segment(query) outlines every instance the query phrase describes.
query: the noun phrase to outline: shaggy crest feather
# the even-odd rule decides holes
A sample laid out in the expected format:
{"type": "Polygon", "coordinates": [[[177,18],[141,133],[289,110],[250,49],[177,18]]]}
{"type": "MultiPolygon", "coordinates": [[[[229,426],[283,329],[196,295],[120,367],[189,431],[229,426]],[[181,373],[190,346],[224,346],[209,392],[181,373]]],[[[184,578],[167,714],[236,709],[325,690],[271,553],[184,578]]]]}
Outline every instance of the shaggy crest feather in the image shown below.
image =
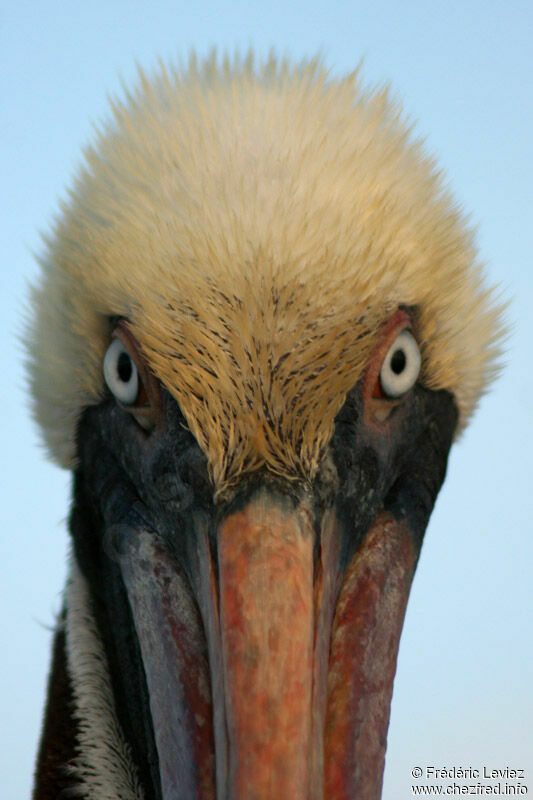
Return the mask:
{"type": "Polygon", "coordinates": [[[251,56],[243,61],[224,59],[219,67],[215,56],[201,64],[193,56],[187,70],[161,70],[149,81],[141,71],[138,90],[112,105],[113,117],[86,152],[86,160],[45,248],[42,282],[34,291],[35,319],[29,336],[30,370],[35,413],[53,458],[70,469],[75,462],[75,424],[82,409],[103,397],[102,361],[110,337],[109,317],[126,316],[151,368],[179,403],[192,432],[206,453],[215,485],[221,492],[245,472],[263,465],[284,477],[310,479],[315,474],[347,392],[360,378],[383,323],[400,304],[414,308],[423,360],[422,382],[432,389],[446,388],[456,395],[462,429],[494,373],[502,331],[500,312],[483,284],[470,229],[444,187],[432,160],[428,158],[386,90],[371,92],[363,90],[357,73],[335,80],[316,60],[296,67],[273,58],[257,67],[251,56]]]}

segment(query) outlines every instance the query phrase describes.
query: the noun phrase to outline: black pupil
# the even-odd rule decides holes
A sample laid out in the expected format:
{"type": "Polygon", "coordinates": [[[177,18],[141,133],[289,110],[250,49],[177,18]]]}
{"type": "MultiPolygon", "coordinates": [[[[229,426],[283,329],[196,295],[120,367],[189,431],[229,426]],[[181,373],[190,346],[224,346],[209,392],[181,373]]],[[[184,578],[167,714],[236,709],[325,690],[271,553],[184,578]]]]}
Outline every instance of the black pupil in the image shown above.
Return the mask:
{"type": "Polygon", "coordinates": [[[127,353],[121,352],[118,359],[117,368],[118,375],[121,381],[128,383],[131,377],[133,369],[131,359],[127,353]]]}
{"type": "Polygon", "coordinates": [[[405,353],[402,349],[398,349],[393,353],[390,364],[393,372],[397,375],[401,374],[404,369],[406,365],[406,358],[405,353]]]}

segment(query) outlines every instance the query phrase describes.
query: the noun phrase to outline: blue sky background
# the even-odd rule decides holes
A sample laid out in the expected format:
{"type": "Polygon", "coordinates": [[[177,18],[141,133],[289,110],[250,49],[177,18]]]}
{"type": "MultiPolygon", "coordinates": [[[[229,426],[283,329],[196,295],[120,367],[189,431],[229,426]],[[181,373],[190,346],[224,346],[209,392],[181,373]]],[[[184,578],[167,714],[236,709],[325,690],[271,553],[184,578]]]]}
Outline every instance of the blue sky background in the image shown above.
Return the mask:
{"type": "Polygon", "coordinates": [[[28,798],[40,723],[54,614],[59,610],[68,548],[65,520],[68,508],[69,476],[46,461],[27,412],[21,348],[17,341],[27,309],[27,284],[38,272],[32,253],[39,251],[39,230],[46,230],[72,178],[83,145],[92,136],[92,123],[107,117],[107,95],[121,94],[121,79],[131,86],[137,61],[149,70],[159,57],[169,61],[186,55],[192,46],[202,55],[212,47],[268,52],[271,46],[298,59],[321,50],[333,73],[345,73],[365,57],[364,75],[369,83],[390,81],[448,176],[456,196],[478,226],[478,242],[490,282],[500,283],[511,303],[508,315],[512,328],[504,372],[451,456],[449,475],[428,530],[408,610],[395,686],[385,777],[384,800],[411,797],[411,770],[415,765],[513,767],[528,769],[529,793],[533,792],[532,496],[531,429],[533,359],[531,346],[533,222],[532,5],[520,1],[374,2],[217,2],[123,1],[76,3],[18,1],[0,9],[1,127],[0,251],[2,371],[0,570],[0,796],[9,800],[28,798]]]}

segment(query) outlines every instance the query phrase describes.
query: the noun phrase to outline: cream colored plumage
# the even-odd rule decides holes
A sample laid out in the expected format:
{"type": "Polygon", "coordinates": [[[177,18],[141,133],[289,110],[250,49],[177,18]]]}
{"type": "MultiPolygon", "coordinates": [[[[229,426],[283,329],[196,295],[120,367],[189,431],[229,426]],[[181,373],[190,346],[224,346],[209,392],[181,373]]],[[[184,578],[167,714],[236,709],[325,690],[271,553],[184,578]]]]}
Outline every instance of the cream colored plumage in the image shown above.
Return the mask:
{"type": "Polygon", "coordinates": [[[258,67],[251,60],[217,63],[214,57],[199,66],[193,58],[186,71],[161,70],[151,82],[141,74],[139,91],[113,106],[113,118],[86,153],[86,161],[45,249],[42,281],[34,293],[35,318],[30,331],[31,379],[35,413],[53,458],[68,469],[75,463],[75,428],[80,411],[103,396],[102,360],[109,340],[109,316],[126,316],[151,368],[178,401],[192,431],[207,455],[218,491],[232,484],[238,474],[264,464],[280,475],[310,479],[314,475],[347,392],[361,376],[382,325],[398,305],[414,307],[423,362],[421,381],[431,389],[446,388],[456,395],[462,429],[494,373],[502,329],[499,310],[484,287],[471,232],[443,184],[440,175],[386,90],[370,92],[362,89],[358,72],[343,79],[332,78],[317,61],[295,67],[273,59],[258,67]]]}

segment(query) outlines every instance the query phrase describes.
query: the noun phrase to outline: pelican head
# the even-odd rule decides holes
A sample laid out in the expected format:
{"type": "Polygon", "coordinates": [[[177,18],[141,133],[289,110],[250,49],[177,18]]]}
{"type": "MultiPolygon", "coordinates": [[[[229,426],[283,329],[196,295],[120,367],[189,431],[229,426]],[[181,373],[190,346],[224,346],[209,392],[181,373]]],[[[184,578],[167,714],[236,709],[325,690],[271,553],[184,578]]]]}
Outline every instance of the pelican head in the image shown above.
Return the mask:
{"type": "Polygon", "coordinates": [[[448,452],[494,374],[502,328],[499,309],[484,286],[471,231],[419,141],[386,90],[365,91],[357,73],[334,79],[316,61],[294,67],[284,61],[212,60],[177,71],[162,69],[150,81],[141,73],[138,90],[113,105],[111,120],[94,140],[46,245],[28,340],[34,411],[52,458],[74,474],[70,526],[73,554],[51,672],[49,702],[37,771],[36,800],[55,797],[60,786],[91,799],[217,800],[374,800],[379,799],[396,658],[407,599],[429,516],[445,474],[448,452]]]}

